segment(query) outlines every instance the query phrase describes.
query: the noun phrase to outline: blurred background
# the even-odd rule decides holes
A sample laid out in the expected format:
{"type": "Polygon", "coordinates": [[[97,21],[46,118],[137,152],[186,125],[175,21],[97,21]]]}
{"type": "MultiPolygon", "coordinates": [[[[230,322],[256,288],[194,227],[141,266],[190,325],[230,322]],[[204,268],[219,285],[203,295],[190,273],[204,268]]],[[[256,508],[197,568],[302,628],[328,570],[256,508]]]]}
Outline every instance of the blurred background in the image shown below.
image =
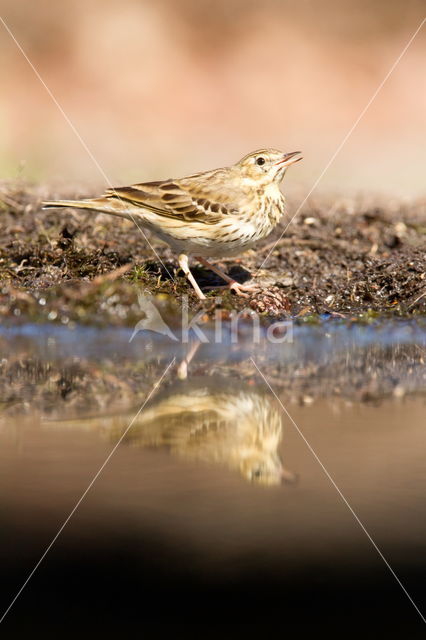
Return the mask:
{"type": "MultiPolygon", "coordinates": [[[[232,163],[249,151],[269,145],[286,151],[303,150],[305,159],[287,177],[287,190],[310,188],[426,14],[424,0],[209,0],[64,0],[55,3],[50,0],[0,0],[0,13],[113,185],[183,174],[232,163]]],[[[374,191],[412,198],[425,194],[426,138],[426,98],[425,75],[426,28],[425,24],[323,179],[318,189],[349,193],[374,191]]],[[[66,181],[103,187],[105,180],[4,28],[0,23],[0,178],[36,179],[47,183],[66,181]]]]}

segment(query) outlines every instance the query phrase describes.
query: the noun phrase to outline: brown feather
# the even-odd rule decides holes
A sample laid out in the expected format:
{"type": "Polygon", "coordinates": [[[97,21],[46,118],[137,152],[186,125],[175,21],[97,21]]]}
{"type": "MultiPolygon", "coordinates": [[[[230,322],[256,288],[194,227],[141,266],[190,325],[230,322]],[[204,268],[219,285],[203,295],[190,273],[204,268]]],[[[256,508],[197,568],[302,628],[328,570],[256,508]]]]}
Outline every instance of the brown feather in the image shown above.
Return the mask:
{"type": "Polygon", "coordinates": [[[238,214],[238,208],[235,204],[241,197],[241,190],[231,192],[217,188],[216,174],[220,173],[220,169],[212,172],[208,172],[210,180],[200,183],[199,174],[179,180],[172,180],[168,179],[162,182],[148,182],[107,190],[105,197],[129,202],[136,206],[147,209],[165,217],[188,222],[195,221],[209,225],[217,224],[224,216],[238,214]]]}

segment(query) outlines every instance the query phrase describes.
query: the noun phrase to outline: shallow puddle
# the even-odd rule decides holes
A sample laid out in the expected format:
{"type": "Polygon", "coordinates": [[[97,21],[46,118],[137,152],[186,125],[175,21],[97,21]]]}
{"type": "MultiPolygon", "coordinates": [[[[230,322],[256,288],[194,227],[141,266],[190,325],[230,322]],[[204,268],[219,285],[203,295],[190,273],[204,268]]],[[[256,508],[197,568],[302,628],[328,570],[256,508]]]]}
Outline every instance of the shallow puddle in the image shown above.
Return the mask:
{"type": "Polygon", "coordinates": [[[34,621],[53,626],[67,614],[66,602],[75,609],[76,619],[95,629],[97,616],[116,625],[111,608],[128,606],[130,615],[144,619],[144,629],[196,625],[205,633],[223,624],[228,615],[236,625],[267,629],[280,617],[294,626],[308,609],[313,619],[304,619],[301,629],[314,629],[318,620],[344,630],[348,637],[369,620],[370,628],[401,630],[413,637],[422,632],[422,619],[386,564],[384,557],[419,608],[424,609],[426,459],[425,455],[426,327],[423,320],[392,320],[357,326],[326,318],[318,325],[291,326],[280,341],[267,341],[263,330],[257,341],[243,329],[237,339],[225,330],[216,344],[213,328],[205,328],[206,343],[193,335],[188,345],[148,331],[113,330],[73,329],[28,325],[0,330],[2,353],[0,384],[0,503],[3,516],[0,551],[3,569],[2,608],[6,608],[71,512],[72,516],[4,621],[12,633],[30,629],[34,621]]]}

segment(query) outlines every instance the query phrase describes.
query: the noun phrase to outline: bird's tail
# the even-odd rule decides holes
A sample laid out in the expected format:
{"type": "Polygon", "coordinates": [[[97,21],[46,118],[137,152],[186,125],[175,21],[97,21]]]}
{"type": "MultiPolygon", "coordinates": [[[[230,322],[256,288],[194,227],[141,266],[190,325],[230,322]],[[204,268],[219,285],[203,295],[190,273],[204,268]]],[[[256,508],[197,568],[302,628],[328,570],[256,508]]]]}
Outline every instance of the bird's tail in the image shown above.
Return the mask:
{"type": "Polygon", "coordinates": [[[125,218],[132,220],[133,216],[129,206],[123,201],[115,198],[104,197],[92,199],[70,200],[46,201],[42,203],[43,209],[58,208],[73,208],[89,210],[98,213],[104,213],[125,218]]]}

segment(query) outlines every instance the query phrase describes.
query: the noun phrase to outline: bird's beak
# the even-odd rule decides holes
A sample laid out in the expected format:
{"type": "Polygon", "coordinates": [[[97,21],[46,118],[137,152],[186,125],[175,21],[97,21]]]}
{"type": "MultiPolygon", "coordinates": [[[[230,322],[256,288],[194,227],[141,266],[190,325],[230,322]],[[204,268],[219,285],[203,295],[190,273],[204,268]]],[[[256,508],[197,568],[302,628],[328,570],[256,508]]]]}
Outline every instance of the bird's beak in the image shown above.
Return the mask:
{"type": "Polygon", "coordinates": [[[299,476],[295,473],[288,470],[282,467],[280,475],[281,482],[287,484],[291,485],[295,485],[297,484],[299,480],[299,476]]]}
{"type": "Polygon", "coordinates": [[[275,165],[281,167],[286,167],[302,159],[302,156],[300,156],[301,152],[302,151],[294,151],[296,152],[292,152],[285,154],[284,153],[282,157],[277,163],[276,161],[275,165]]]}

